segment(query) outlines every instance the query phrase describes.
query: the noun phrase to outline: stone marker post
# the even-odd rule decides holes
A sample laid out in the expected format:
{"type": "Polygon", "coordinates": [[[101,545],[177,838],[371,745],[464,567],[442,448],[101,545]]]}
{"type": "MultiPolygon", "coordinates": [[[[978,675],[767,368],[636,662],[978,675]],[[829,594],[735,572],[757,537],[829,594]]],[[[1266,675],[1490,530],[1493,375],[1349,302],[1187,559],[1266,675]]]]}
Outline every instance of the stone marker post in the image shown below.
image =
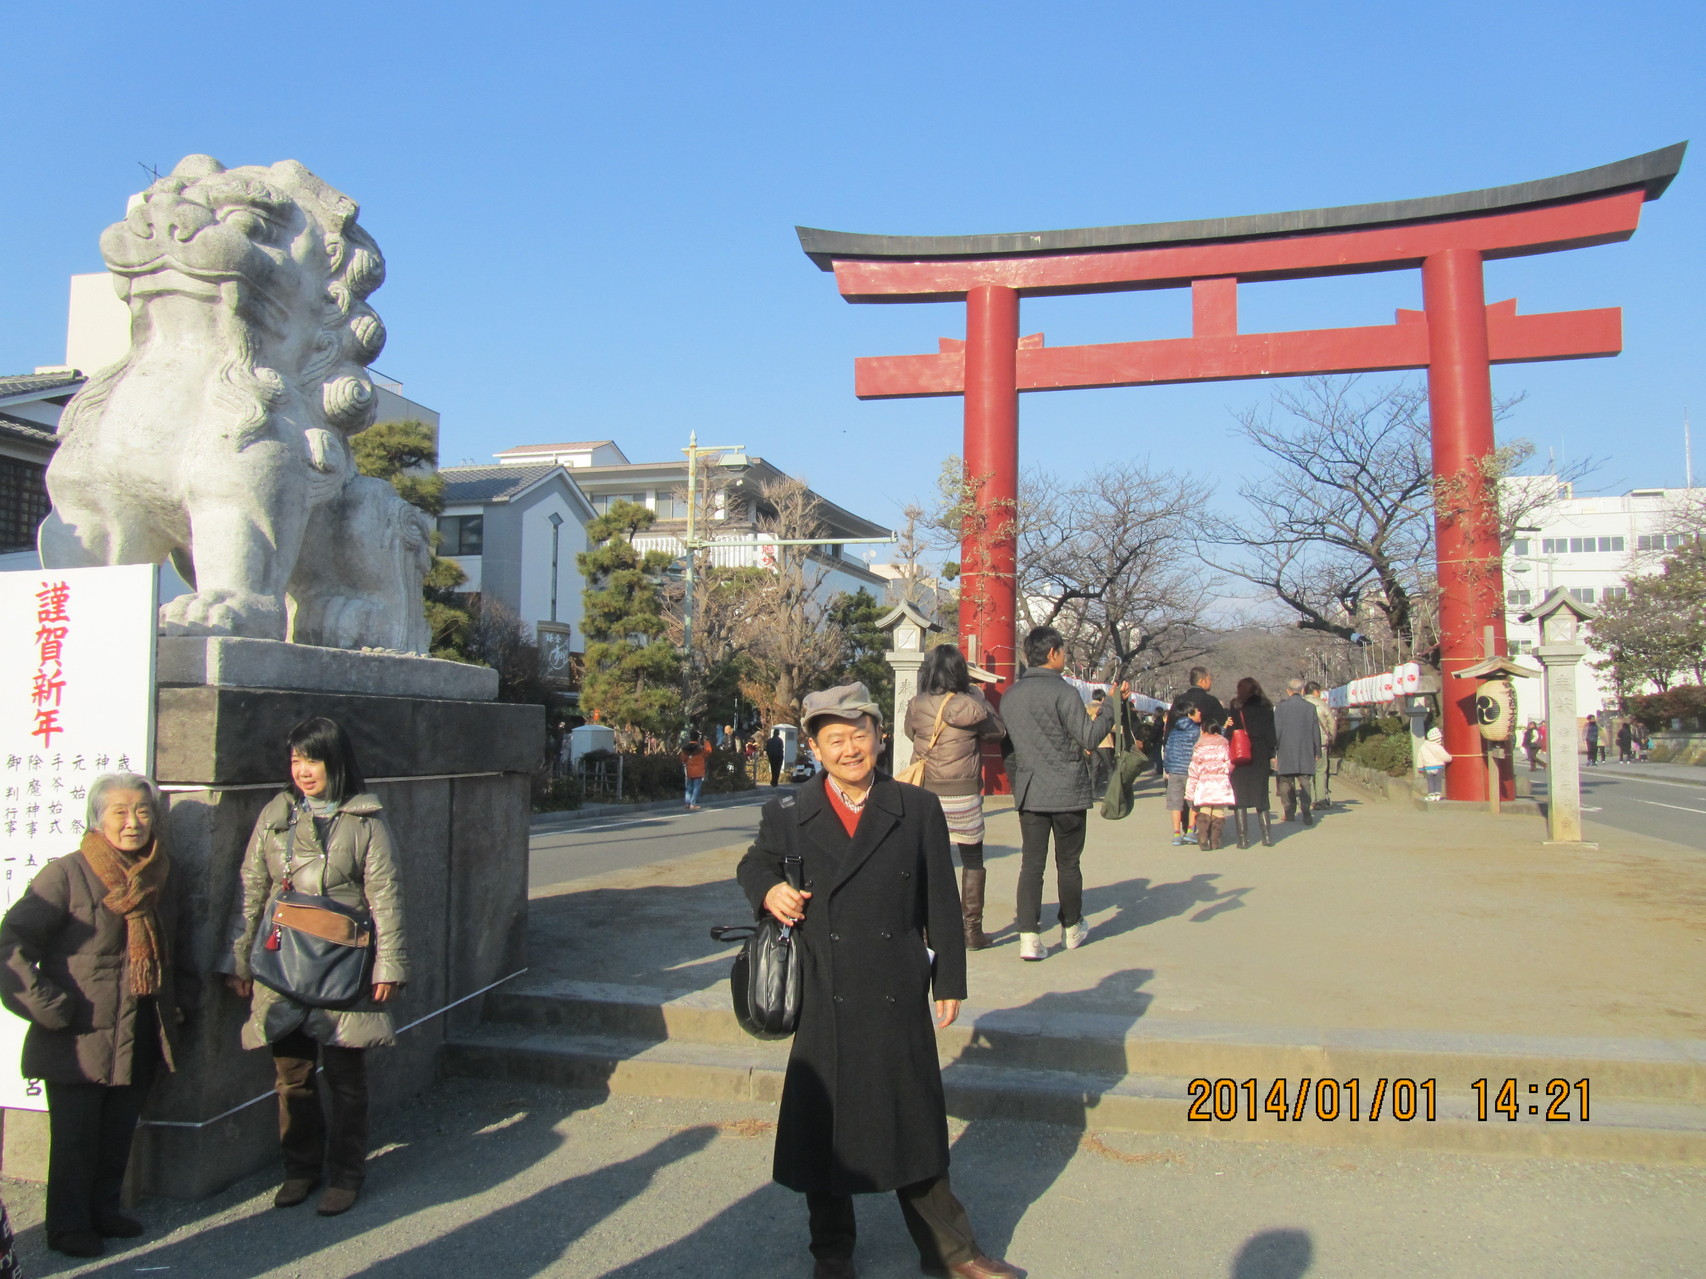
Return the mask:
{"type": "Polygon", "coordinates": [[[903,602],[876,623],[880,628],[891,632],[891,649],[883,655],[895,672],[894,718],[890,762],[891,773],[897,773],[913,763],[913,747],[910,738],[905,735],[903,722],[907,707],[918,691],[918,672],[924,658],[926,635],[941,629],[939,625],[923,616],[909,604],[903,602]]]}
{"type": "Polygon", "coordinates": [[[1541,639],[1533,652],[1544,668],[1548,752],[1547,767],[1549,844],[1582,845],[1581,805],[1579,763],[1575,746],[1577,738],[1576,669],[1587,652],[1579,637],[1582,624],[1597,616],[1597,609],[1574,600],[1562,587],[1554,589],[1531,613],[1522,614],[1519,620],[1537,622],[1541,639]]]}

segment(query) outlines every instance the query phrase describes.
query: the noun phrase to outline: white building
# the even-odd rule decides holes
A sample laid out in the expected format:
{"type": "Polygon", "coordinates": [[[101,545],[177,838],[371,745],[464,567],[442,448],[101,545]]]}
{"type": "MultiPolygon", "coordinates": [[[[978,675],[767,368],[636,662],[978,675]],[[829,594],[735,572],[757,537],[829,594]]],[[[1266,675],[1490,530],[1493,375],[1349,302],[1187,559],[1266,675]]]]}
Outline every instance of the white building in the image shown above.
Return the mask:
{"type": "MultiPolygon", "coordinates": [[[[1503,564],[1507,608],[1506,629],[1509,652],[1539,670],[1539,663],[1528,656],[1537,640],[1534,625],[1516,619],[1560,586],[1581,602],[1596,606],[1626,594],[1628,578],[1657,570],[1665,551],[1681,545],[1693,533],[1678,526],[1684,510],[1698,509],[1703,490],[1642,488],[1618,496],[1574,497],[1572,485],[1553,476],[1513,477],[1505,483],[1525,486],[1541,501],[1527,522],[1520,526],[1503,564]]],[[[1594,654],[1578,668],[1577,702],[1581,715],[1615,709],[1615,695],[1590,664],[1594,654]]],[[[1519,719],[1543,718],[1541,680],[1517,681],[1519,719]]]]}
{"type": "Polygon", "coordinates": [[[529,628],[542,621],[568,624],[579,652],[584,584],[575,557],[587,549],[585,528],[594,516],[593,506],[564,465],[548,460],[529,465],[454,467],[440,469],[446,484],[443,510],[439,518],[440,555],[455,562],[467,577],[460,590],[503,602],[529,628]]]}
{"type": "MultiPolygon", "coordinates": [[[[615,443],[607,441],[519,446],[494,455],[500,467],[536,466],[546,461],[566,468],[595,511],[603,514],[613,501],[628,500],[656,512],[658,522],[636,541],[637,548],[683,555],[686,530],[688,465],[685,459],[631,463],[615,443]]],[[[707,560],[718,567],[772,567],[777,548],[759,529],[763,488],[788,478],[780,469],[760,457],[746,457],[740,465],[724,465],[711,472],[701,463],[700,483],[710,490],[701,500],[696,538],[739,545],[717,546],[705,552],[707,560]]],[[[880,601],[886,598],[887,579],[874,570],[856,546],[832,543],[809,551],[821,579],[819,590],[826,597],[866,589],[880,601]]],[[[888,538],[891,530],[855,514],[813,492],[821,538],[888,538]]],[[[445,468],[447,480],[462,468],[445,468]]]]}

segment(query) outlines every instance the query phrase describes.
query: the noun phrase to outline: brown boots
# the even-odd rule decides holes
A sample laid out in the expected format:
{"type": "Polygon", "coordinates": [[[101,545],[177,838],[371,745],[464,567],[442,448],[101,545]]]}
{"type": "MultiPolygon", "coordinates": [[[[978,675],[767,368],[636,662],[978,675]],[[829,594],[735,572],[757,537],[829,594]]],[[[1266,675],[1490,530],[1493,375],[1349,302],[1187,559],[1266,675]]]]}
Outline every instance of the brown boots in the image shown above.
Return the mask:
{"type": "Polygon", "coordinates": [[[1226,821],[1223,809],[1205,809],[1200,811],[1198,823],[1198,847],[1203,850],[1214,850],[1222,847],[1222,835],[1226,821]]]}
{"type": "Polygon", "coordinates": [[[964,936],[967,949],[972,950],[982,949],[989,945],[989,939],[982,929],[986,879],[987,875],[985,868],[964,868],[961,873],[961,892],[964,936]]]}

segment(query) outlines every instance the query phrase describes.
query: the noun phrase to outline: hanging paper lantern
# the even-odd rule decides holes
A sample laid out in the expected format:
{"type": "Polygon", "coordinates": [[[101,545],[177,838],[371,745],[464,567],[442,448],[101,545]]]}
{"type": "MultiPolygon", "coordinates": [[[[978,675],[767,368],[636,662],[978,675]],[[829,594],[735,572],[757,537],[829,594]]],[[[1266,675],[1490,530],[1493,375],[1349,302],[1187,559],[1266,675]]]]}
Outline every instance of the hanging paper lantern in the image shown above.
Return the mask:
{"type": "Polygon", "coordinates": [[[1511,737],[1517,713],[1513,682],[1508,676],[1483,680],[1476,694],[1475,711],[1478,728],[1484,740],[1495,742],[1507,741],[1511,737]]]}

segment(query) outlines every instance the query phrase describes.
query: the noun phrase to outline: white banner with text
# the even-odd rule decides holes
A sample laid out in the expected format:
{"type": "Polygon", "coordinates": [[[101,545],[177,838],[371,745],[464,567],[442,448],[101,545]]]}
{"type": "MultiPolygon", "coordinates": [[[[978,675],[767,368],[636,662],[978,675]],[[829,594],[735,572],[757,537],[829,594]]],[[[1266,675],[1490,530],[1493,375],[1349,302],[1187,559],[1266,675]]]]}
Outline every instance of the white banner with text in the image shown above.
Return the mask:
{"type": "MultiPolygon", "coordinates": [[[[89,783],[103,773],[135,772],[152,778],[157,575],[153,565],[0,573],[0,862],[0,910],[10,909],[45,862],[75,852],[84,834],[89,783]]],[[[19,1063],[26,1021],[0,1011],[0,1107],[44,1110],[47,1104],[40,1082],[21,1078],[19,1063]]]]}

